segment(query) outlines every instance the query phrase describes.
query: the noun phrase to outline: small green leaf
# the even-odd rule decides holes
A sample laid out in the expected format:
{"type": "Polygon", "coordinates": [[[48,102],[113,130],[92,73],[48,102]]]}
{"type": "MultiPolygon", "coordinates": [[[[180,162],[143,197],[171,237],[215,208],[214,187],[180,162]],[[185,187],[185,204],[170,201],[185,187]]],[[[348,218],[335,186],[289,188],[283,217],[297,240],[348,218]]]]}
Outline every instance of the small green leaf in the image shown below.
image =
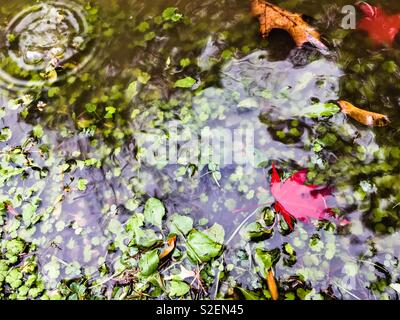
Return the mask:
{"type": "Polygon", "coordinates": [[[338,105],[331,103],[318,103],[313,105],[312,105],[302,110],[302,115],[310,118],[329,117],[334,115],[340,111],[340,107],[338,105]]]}
{"type": "Polygon", "coordinates": [[[97,108],[96,104],[89,103],[85,105],[85,108],[87,112],[91,113],[95,112],[97,108]]]}
{"type": "Polygon", "coordinates": [[[267,229],[259,222],[255,222],[250,224],[245,228],[245,237],[250,240],[264,240],[270,237],[273,233],[273,229],[267,229]]]}
{"type": "Polygon", "coordinates": [[[88,181],[86,179],[80,178],[79,177],[77,184],[77,186],[78,190],[83,191],[85,191],[87,187],[88,181]]]}
{"type": "Polygon", "coordinates": [[[184,235],[187,235],[189,232],[193,227],[193,219],[190,217],[175,214],[170,217],[168,225],[169,230],[173,233],[179,234],[180,232],[184,235]]]}
{"type": "Polygon", "coordinates": [[[182,281],[173,280],[169,282],[169,287],[168,292],[169,290],[169,296],[172,297],[176,296],[179,297],[183,296],[189,292],[190,288],[190,286],[184,282],[182,281]]]}
{"type": "Polygon", "coordinates": [[[187,238],[188,253],[192,260],[196,261],[205,262],[209,261],[218,256],[221,252],[223,247],[224,232],[223,227],[215,223],[213,227],[203,232],[193,229],[189,234],[187,238]]]}
{"type": "Polygon", "coordinates": [[[182,14],[178,12],[178,8],[174,7],[168,7],[163,11],[162,16],[163,20],[166,21],[178,22],[179,21],[183,18],[183,16],[182,14]]]}
{"type": "Polygon", "coordinates": [[[196,82],[196,80],[191,77],[187,77],[176,81],[175,83],[175,87],[182,88],[191,88],[196,82]]]}
{"type": "Polygon", "coordinates": [[[144,210],[144,214],[145,222],[153,225],[161,229],[162,225],[162,220],[165,214],[165,208],[162,202],[158,199],[154,198],[149,198],[146,203],[144,210]]]}
{"type": "Polygon", "coordinates": [[[3,127],[5,128],[0,129],[0,142],[5,142],[11,139],[12,135],[12,131],[7,127],[3,127]]]}
{"type": "Polygon", "coordinates": [[[264,279],[265,277],[266,279],[267,271],[277,263],[280,257],[280,251],[279,249],[275,249],[270,251],[265,251],[261,249],[257,248],[256,250],[255,257],[255,261],[259,268],[259,270],[264,279]]]}
{"type": "Polygon", "coordinates": [[[139,265],[140,271],[142,275],[147,277],[154,273],[157,269],[159,262],[158,250],[153,250],[144,254],[143,254],[139,261],[139,265]]]}
{"type": "Polygon", "coordinates": [[[132,81],[128,86],[128,87],[125,92],[125,97],[127,101],[132,101],[134,97],[138,94],[138,82],[136,81],[132,81]]]}
{"type": "Polygon", "coordinates": [[[180,60],[180,66],[184,68],[190,65],[191,64],[191,60],[188,58],[184,58],[180,60]]]}

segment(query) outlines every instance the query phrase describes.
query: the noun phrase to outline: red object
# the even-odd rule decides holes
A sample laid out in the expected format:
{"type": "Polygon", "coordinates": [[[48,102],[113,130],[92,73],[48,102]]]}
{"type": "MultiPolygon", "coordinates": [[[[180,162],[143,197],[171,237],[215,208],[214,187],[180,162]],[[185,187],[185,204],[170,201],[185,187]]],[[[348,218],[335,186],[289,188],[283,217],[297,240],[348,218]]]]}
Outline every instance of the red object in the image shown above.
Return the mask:
{"type": "Polygon", "coordinates": [[[375,44],[392,45],[394,41],[396,36],[400,30],[400,14],[391,15],[387,15],[381,8],[369,5],[368,3],[363,2],[358,5],[359,9],[363,12],[364,16],[358,23],[358,29],[367,32],[370,38],[375,44]]]}
{"type": "Polygon", "coordinates": [[[324,219],[333,214],[332,210],[327,205],[326,198],[331,195],[331,190],[325,187],[313,185],[306,185],[307,170],[305,169],[299,171],[294,174],[284,182],[281,182],[281,180],[274,163],[272,165],[271,188],[271,192],[275,199],[275,210],[282,215],[291,230],[293,230],[293,222],[292,218],[303,220],[308,220],[309,218],[320,219],[324,219]]]}

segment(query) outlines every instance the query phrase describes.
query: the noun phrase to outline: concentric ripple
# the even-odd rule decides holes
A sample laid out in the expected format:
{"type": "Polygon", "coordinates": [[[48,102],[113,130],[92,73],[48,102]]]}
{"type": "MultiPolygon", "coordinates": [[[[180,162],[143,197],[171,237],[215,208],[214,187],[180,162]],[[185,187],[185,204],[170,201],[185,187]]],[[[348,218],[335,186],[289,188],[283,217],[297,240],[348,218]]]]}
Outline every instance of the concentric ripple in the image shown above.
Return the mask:
{"type": "Polygon", "coordinates": [[[89,39],[89,27],[84,14],[84,9],[75,3],[47,2],[30,7],[22,11],[11,20],[6,30],[6,46],[1,50],[0,57],[3,62],[0,69],[0,79],[7,88],[13,90],[19,90],[25,88],[42,87],[79,70],[91,60],[91,53],[84,54],[87,50],[89,39]]]}

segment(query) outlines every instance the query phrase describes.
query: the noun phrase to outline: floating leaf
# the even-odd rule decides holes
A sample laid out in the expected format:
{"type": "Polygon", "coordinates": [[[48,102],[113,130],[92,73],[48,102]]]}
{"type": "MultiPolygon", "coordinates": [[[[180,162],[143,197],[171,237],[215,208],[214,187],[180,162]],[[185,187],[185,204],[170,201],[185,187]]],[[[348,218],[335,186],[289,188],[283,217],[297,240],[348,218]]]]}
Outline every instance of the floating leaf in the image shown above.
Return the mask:
{"type": "Polygon", "coordinates": [[[382,114],[367,111],[359,108],[346,101],[342,100],[338,102],[341,108],[341,111],[345,114],[359,122],[365,125],[372,126],[377,126],[381,127],[386,126],[391,122],[388,117],[382,114]]]}
{"type": "Polygon", "coordinates": [[[293,175],[282,184],[278,173],[273,162],[272,167],[271,192],[275,199],[275,210],[282,215],[291,230],[293,230],[293,226],[292,217],[299,219],[306,220],[310,218],[319,219],[323,219],[332,214],[331,209],[327,207],[326,198],[331,195],[330,189],[323,186],[310,185],[306,185],[307,170],[300,170],[293,175]]]}
{"type": "Polygon", "coordinates": [[[334,115],[339,112],[341,110],[339,106],[335,104],[331,103],[318,103],[303,109],[302,112],[303,115],[310,118],[329,117],[334,115]]]}
{"type": "Polygon", "coordinates": [[[326,46],[321,42],[319,33],[302,19],[301,15],[290,12],[268,2],[261,0],[251,0],[251,11],[253,16],[258,17],[260,24],[260,32],[263,37],[267,37],[270,32],[274,29],[282,29],[287,31],[292,37],[298,47],[300,47],[307,42],[309,42],[321,49],[326,49],[326,46]]]}

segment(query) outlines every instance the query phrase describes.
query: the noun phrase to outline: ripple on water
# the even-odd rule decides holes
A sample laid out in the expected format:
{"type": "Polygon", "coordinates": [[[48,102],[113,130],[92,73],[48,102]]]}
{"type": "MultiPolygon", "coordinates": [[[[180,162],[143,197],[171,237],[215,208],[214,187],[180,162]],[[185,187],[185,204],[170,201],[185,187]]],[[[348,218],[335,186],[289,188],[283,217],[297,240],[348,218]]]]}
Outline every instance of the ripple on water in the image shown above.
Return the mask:
{"type": "Polygon", "coordinates": [[[82,69],[91,59],[93,50],[87,50],[90,39],[90,27],[85,18],[85,10],[80,5],[70,2],[48,2],[29,7],[21,11],[11,20],[6,29],[6,45],[1,50],[0,55],[3,61],[0,70],[0,85],[14,91],[29,88],[42,87],[57,80],[60,80],[82,69]]]}

